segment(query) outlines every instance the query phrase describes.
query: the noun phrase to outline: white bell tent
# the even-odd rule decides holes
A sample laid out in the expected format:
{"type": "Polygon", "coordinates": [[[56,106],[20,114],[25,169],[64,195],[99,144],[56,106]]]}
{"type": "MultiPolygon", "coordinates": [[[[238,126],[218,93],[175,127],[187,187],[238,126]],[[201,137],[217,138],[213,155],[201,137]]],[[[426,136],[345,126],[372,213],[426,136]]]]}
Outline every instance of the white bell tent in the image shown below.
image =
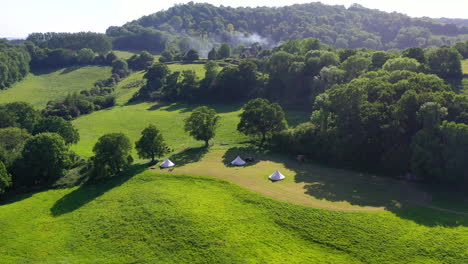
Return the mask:
{"type": "Polygon", "coordinates": [[[165,168],[174,167],[175,165],[170,159],[166,159],[160,166],[160,168],[165,168]]]}
{"type": "Polygon", "coordinates": [[[246,164],[246,162],[239,157],[241,156],[237,156],[236,159],[231,162],[232,165],[237,166],[242,166],[246,164]]]}
{"type": "Polygon", "coordinates": [[[285,176],[282,174],[277,170],[278,171],[276,171],[271,175],[269,177],[270,180],[275,181],[279,181],[285,179],[285,176]]]}

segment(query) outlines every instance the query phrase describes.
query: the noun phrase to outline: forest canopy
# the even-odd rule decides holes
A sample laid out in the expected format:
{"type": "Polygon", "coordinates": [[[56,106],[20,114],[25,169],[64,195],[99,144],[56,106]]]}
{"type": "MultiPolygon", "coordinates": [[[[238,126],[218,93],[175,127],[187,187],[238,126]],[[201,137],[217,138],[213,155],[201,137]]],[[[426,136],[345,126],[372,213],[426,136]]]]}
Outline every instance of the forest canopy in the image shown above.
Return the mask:
{"type": "Polygon", "coordinates": [[[191,2],[187,4],[177,5],[169,9],[152,14],[126,24],[121,27],[110,26],[105,34],[115,38],[114,43],[116,47],[128,49],[148,49],[147,45],[151,42],[151,49],[155,51],[163,51],[165,47],[171,40],[180,39],[180,35],[188,37],[185,41],[191,42],[193,48],[201,42],[206,44],[212,42],[222,43],[226,42],[232,45],[242,44],[247,45],[259,41],[263,46],[270,47],[282,42],[293,39],[316,38],[327,44],[335,46],[339,48],[402,49],[414,46],[426,47],[433,46],[449,45],[455,42],[468,39],[468,26],[459,26],[453,23],[444,23],[439,20],[426,18],[412,18],[406,15],[397,13],[388,13],[371,9],[355,4],[348,8],[341,6],[332,6],[319,3],[300,4],[276,8],[266,7],[243,7],[235,8],[222,6],[218,7],[209,4],[191,2]]]}

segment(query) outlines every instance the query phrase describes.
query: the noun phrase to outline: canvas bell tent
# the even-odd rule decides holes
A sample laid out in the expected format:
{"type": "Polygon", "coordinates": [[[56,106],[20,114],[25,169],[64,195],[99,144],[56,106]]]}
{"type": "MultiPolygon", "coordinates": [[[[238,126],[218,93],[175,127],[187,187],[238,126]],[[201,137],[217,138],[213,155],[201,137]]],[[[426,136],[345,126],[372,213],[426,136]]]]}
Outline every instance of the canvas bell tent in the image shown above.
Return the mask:
{"type": "Polygon", "coordinates": [[[285,179],[285,176],[279,172],[278,170],[276,171],[271,175],[270,174],[269,179],[273,181],[277,181],[285,179]]]}
{"type": "Polygon", "coordinates": [[[160,165],[160,168],[165,168],[174,167],[175,165],[171,160],[167,159],[160,165]]]}
{"type": "Polygon", "coordinates": [[[231,162],[231,165],[236,166],[242,166],[246,164],[246,162],[239,157],[241,156],[237,156],[236,159],[231,162]]]}

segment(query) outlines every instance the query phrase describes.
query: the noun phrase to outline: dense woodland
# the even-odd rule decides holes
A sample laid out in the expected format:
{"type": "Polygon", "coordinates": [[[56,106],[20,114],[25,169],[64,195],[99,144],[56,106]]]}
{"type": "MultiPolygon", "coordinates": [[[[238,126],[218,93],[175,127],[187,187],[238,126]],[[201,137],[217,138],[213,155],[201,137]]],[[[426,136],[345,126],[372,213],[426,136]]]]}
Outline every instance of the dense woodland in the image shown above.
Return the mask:
{"type": "Polygon", "coordinates": [[[313,3],[274,8],[265,7],[247,8],[216,7],[211,4],[192,3],[177,5],[167,10],[158,12],[128,23],[120,27],[110,27],[107,31],[108,35],[115,38],[114,47],[121,49],[143,49],[161,52],[171,42],[179,42],[181,47],[200,49],[200,46],[226,42],[232,45],[249,44],[260,41],[264,46],[272,46],[284,41],[314,37],[329,45],[333,45],[339,48],[402,49],[414,46],[426,47],[433,46],[449,45],[457,41],[468,39],[468,27],[455,25],[456,21],[447,21],[452,23],[444,23],[439,20],[426,18],[414,18],[398,13],[388,13],[376,10],[368,9],[356,4],[347,9],[343,6],[331,6],[318,3],[313,3]]]}
{"type": "Polygon", "coordinates": [[[22,46],[14,45],[9,43],[5,41],[0,40],[0,90],[9,87],[14,83],[22,79],[29,73],[31,57],[27,50],[22,46]]]}

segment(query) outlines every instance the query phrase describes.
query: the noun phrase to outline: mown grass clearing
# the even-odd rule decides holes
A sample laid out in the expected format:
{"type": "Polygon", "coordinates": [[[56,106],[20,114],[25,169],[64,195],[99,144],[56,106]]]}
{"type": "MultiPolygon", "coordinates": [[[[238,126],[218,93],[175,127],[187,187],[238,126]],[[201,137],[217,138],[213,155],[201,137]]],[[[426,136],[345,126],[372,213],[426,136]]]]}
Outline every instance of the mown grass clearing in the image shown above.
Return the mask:
{"type": "Polygon", "coordinates": [[[182,72],[182,71],[191,70],[195,71],[198,78],[201,79],[205,77],[205,73],[204,64],[168,64],[169,69],[173,72],[177,71],[182,72]]]}
{"type": "Polygon", "coordinates": [[[136,52],[125,51],[117,50],[113,50],[112,53],[113,51],[115,55],[120,58],[126,60],[133,56],[134,55],[138,53],[136,52]]]}
{"type": "Polygon", "coordinates": [[[468,241],[468,222],[465,217],[458,225],[450,227],[434,226],[409,219],[411,215],[400,216],[390,212],[364,213],[333,211],[309,208],[267,198],[224,181],[206,177],[183,175],[156,174],[149,172],[140,173],[143,169],[140,165],[127,175],[100,183],[67,189],[53,190],[18,197],[16,202],[0,206],[0,253],[3,263],[214,263],[463,263],[468,256],[466,245],[468,241]]]}
{"type": "Polygon", "coordinates": [[[265,195],[279,199],[319,208],[350,211],[373,211],[394,210],[429,202],[431,197],[429,193],[425,192],[421,186],[389,178],[326,167],[316,164],[299,162],[287,156],[257,152],[253,149],[243,146],[226,149],[222,146],[214,146],[208,153],[202,148],[189,149],[168,157],[178,165],[170,170],[161,170],[156,166],[151,169],[157,173],[164,172],[179,174],[192,174],[212,176],[228,180],[265,195]],[[242,167],[234,167],[229,164],[238,155],[244,158],[253,157],[256,161],[242,167]],[[280,170],[287,178],[280,182],[272,182],[267,179],[276,170],[280,170]]]}
{"type": "Polygon", "coordinates": [[[94,82],[100,79],[110,78],[111,72],[111,67],[89,66],[85,67],[72,67],[39,73],[31,73],[22,81],[5,90],[0,91],[0,104],[17,101],[22,101],[30,103],[38,108],[44,108],[48,101],[65,97],[69,93],[77,92],[94,87],[94,82]]]}
{"type": "MultiPolygon", "coordinates": [[[[156,125],[162,132],[169,146],[177,151],[190,147],[199,146],[204,144],[196,141],[184,132],[184,125],[183,121],[196,106],[192,105],[177,104],[163,105],[156,103],[137,103],[139,104],[120,105],[108,110],[102,110],[82,117],[72,122],[79,130],[81,138],[80,142],[72,148],[79,154],[86,157],[92,156],[92,148],[100,136],[107,133],[120,132],[127,134],[134,141],[138,140],[143,129],[151,123],[156,125]]],[[[221,124],[213,141],[216,144],[236,144],[248,139],[236,131],[235,127],[239,121],[240,105],[232,106],[223,106],[214,106],[221,116],[221,124]]]]}
{"type": "Polygon", "coordinates": [[[462,60],[462,70],[464,74],[468,74],[468,59],[466,60],[462,60]]]}
{"type": "MultiPolygon", "coordinates": [[[[462,70],[465,75],[468,75],[468,60],[463,60],[462,63],[462,70]]],[[[468,79],[466,76],[462,81],[464,92],[464,93],[468,93],[468,79]]]]}

